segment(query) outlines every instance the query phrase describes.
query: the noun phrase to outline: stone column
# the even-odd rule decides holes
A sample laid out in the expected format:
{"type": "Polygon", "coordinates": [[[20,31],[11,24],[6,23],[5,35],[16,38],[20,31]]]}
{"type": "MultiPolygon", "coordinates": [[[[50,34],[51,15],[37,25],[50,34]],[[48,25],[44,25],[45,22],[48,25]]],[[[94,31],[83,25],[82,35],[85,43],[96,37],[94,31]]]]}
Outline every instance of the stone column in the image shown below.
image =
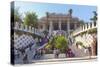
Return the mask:
{"type": "Polygon", "coordinates": [[[53,28],[53,22],[51,20],[49,23],[49,34],[51,35],[53,28]]]}
{"type": "Polygon", "coordinates": [[[59,30],[61,30],[61,20],[59,20],[59,25],[58,23],[59,26],[59,30]]]}
{"type": "Polygon", "coordinates": [[[67,24],[67,28],[68,40],[68,44],[71,45],[71,40],[70,29],[70,19],[68,19],[67,24]]]}
{"type": "Polygon", "coordinates": [[[46,27],[44,23],[43,25],[43,31],[47,30],[46,29],[46,27]]]}
{"type": "Polygon", "coordinates": [[[70,19],[68,19],[67,24],[67,30],[69,36],[70,34],[70,19]]]}

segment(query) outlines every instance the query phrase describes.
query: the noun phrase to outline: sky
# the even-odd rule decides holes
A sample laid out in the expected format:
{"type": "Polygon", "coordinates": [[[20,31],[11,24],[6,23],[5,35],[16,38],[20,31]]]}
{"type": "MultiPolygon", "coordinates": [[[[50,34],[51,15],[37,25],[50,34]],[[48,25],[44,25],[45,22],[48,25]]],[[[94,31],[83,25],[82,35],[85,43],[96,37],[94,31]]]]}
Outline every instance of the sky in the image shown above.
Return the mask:
{"type": "Polygon", "coordinates": [[[35,13],[39,16],[37,17],[40,18],[46,15],[46,12],[55,13],[57,13],[68,14],[68,10],[71,9],[73,9],[73,15],[74,17],[78,17],[80,20],[84,20],[86,22],[90,22],[90,18],[93,17],[93,11],[97,11],[97,7],[95,6],[81,5],[66,4],[62,4],[48,3],[41,3],[33,2],[29,2],[15,1],[15,8],[19,8],[19,13],[21,13],[24,18],[26,12],[28,11],[33,12],[37,12],[35,13]]]}

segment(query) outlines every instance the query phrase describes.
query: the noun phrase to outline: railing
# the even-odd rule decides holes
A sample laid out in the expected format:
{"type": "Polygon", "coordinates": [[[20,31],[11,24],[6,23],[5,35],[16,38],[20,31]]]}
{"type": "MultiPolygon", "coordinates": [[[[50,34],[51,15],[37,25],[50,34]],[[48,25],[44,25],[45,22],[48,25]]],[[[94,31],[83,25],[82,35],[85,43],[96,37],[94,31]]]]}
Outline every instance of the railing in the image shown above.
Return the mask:
{"type": "Polygon", "coordinates": [[[97,28],[97,24],[92,22],[93,23],[87,23],[83,25],[78,28],[73,32],[73,36],[74,36],[82,32],[87,31],[94,28],[97,28]]]}
{"type": "Polygon", "coordinates": [[[21,23],[16,22],[14,25],[14,29],[17,30],[18,30],[31,33],[34,34],[41,36],[43,36],[43,33],[41,32],[37,29],[33,27],[25,25],[21,23]]]}

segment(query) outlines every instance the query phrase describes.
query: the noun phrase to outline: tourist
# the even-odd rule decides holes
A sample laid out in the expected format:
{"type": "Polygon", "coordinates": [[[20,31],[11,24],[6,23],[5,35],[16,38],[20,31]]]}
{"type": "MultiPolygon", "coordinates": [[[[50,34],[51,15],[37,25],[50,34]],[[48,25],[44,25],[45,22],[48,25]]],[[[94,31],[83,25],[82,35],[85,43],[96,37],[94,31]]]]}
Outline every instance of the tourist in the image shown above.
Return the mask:
{"type": "Polygon", "coordinates": [[[66,57],[70,57],[74,56],[74,55],[70,48],[69,47],[66,51],[66,57]]]}
{"type": "Polygon", "coordinates": [[[42,51],[43,55],[47,52],[46,51],[44,48],[42,51]]]}
{"type": "Polygon", "coordinates": [[[56,57],[56,48],[54,48],[53,52],[55,59],[56,57]]]}
{"type": "Polygon", "coordinates": [[[60,53],[59,49],[55,48],[54,49],[53,54],[54,52],[54,57],[57,58],[59,57],[59,53],[60,53]]]}
{"type": "Polygon", "coordinates": [[[24,54],[23,61],[23,63],[28,63],[28,59],[27,54],[24,54]]]}
{"type": "Polygon", "coordinates": [[[35,48],[35,54],[33,58],[36,59],[37,58],[37,54],[38,52],[35,48]]]}
{"type": "Polygon", "coordinates": [[[41,48],[40,53],[41,57],[43,54],[43,50],[41,48]]]}
{"type": "Polygon", "coordinates": [[[59,49],[56,49],[56,57],[58,58],[60,53],[59,49]]]}
{"type": "Polygon", "coordinates": [[[88,47],[89,55],[90,59],[91,58],[92,52],[91,47],[88,47]]]}
{"type": "Polygon", "coordinates": [[[41,56],[41,50],[39,49],[37,54],[38,58],[39,60],[41,56]]]}
{"type": "Polygon", "coordinates": [[[66,50],[65,54],[66,52],[66,57],[69,57],[68,50],[67,48],[66,50]]]}

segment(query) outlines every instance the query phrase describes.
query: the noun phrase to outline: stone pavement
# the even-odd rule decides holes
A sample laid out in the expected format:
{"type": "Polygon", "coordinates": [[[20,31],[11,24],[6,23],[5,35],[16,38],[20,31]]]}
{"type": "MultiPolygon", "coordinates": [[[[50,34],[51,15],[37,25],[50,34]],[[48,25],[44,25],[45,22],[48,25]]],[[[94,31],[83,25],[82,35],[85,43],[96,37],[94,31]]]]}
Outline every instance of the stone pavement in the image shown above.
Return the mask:
{"type": "MultiPolygon", "coordinates": [[[[89,57],[91,56],[79,57],[67,58],[66,59],[65,54],[61,54],[60,53],[59,58],[54,58],[54,54],[47,54],[43,55],[40,59],[31,59],[31,61],[28,63],[39,63],[52,62],[64,61],[68,61],[81,60],[92,60],[97,58],[98,57],[94,56],[89,57]]],[[[21,58],[20,58],[16,60],[16,64],[23,64],[23,62],[21,58]]],[[[29,59],[29,60],[30,60],[30,59],[29,59]]]]}
{"type": "MultiPolygon", "coordinates": [[[[55,58],[54,54],[46,54],[41,57],[43,59],[54,59],[55,58]]],[[[65,54],[61,53],[63,54],[59,54],[59,58],[65,58],[66,57],[65,54]]]]}
{"type": "Polygon", "coordinates": [[[78,48],[73,44],[72,46],[69,46],[74,54],[75,54],[76,57],[82,57],[89,56],[89,51],[87,49],[83,48],[80,49],[78,48]]]}
{"type": "Polygon", "coordinates": [[[88,56],[84,57],[79,57],[67,58],[60,58],[54,59],[56,58],[52,59],[48,59],[36,60],[31,61],[36,64],[47,63],[51,63],[49,62],[53,63],[52,62],[54,63],[59,62],[64,62],[62,61],[69,62],[82,61],[93,61],[97,60],[97,56],[93,56],[89,57],[91,56],[88,56]]]}

